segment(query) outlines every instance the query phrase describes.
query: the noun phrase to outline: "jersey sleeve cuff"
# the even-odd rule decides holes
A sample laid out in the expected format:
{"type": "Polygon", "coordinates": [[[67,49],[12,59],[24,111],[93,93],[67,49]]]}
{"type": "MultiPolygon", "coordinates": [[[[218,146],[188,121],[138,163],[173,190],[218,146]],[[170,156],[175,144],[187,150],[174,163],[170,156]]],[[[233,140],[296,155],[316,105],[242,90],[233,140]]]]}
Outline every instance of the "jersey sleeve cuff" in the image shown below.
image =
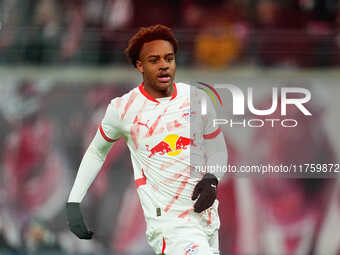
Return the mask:
{"type": "Polygon", "coordinates": [[[99,127],[100,132],[102,136],[106,141],[111,143],[117,141],[117,138],[116,140],[114,139],[109,138],[105,133],[102,126],[102,123],[99,127]]]}
{"type": "Polygon", "coordinates": [[[212,133],[206,134],[203,135],[204,139],[212,139],[219,135],[219,134],[221,131],[220,127],[218,128],[213,132],[212,133]]]}

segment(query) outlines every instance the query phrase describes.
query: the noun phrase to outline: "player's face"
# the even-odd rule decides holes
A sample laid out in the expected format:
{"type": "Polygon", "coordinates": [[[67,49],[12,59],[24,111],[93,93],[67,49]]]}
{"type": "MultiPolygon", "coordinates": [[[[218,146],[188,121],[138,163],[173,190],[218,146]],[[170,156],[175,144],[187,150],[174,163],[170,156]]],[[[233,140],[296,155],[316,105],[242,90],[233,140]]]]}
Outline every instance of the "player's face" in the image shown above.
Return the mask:
{"type": "Polygon", "coordinates": [[[143,75],[144,82],[144,86],[156,94],[165,94],[171,93],[172,85],[174,79],[176,67],[174,49],[170,42],[163,40],[155,40],[150,42],[145,43],[142,48],[140,54],[140,60],[136,61],[137,68],[143,75]]]}

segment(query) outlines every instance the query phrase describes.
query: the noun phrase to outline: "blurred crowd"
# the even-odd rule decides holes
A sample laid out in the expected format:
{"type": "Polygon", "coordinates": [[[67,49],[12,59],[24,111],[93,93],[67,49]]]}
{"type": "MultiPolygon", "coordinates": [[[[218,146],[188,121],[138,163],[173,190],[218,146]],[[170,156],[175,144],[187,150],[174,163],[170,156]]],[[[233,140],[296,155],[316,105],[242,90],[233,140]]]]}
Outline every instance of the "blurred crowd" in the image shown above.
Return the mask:
{"type": "Polygon", "coordinates": [[[101,233],[96,236],[98,241],[83,243],[68,230],[64,213],[65,202],[76,174],[80,160],[96,132],[100,121],[104,114],[110,99],[127,90],[129,86],[124,86],[120,88],[99,84],[72,89],[72,84],[60,84],[54,87],[51,91],[42,89],[37,82],[25,79],[13,81],[9,86],[0,87],[1,98],[9,98],[5,104],[0,104],[0,234],[0,254],[5,251],[25,251],[29,252],[44,251],[73,251],[82,252],[110,250],[111,242],[115,232],[117,216],[121,199],[129,182],[133,182],[131,175],[129,158],[126,156],[128,152],[123,140],[119,141],[109,153],[100,173],[83,203],[88,221],[90,226],[97,226],[101,233]],[[79,108],[74,105],[76,99],[79,108]]]}
{"type": "Polygon", "coordinates": [[[231,65],[254,64],[265,66],[286,66],[309,67],[335,66],[340,64],[340,0],[171,0],[147,0],[36,0],[0,0],[0,64],[15,64],[53,65],[66,64],[104,65],[113,64],[127,64],[123,51],[129,38],[139,27],[161,23],[173,28],[180,43],[180,52],[177,59],[180,64],[221,68],[231,65]]]}

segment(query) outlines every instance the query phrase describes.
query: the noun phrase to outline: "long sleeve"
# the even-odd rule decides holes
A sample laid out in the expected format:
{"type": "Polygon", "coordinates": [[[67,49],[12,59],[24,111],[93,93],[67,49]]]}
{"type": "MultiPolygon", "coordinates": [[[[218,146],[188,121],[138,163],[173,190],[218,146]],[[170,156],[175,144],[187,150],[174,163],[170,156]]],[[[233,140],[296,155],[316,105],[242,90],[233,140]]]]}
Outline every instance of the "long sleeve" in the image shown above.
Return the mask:
{"type": "Polygon", "coordinates": [[[204,142],[205,143],[208,171],[206,172],[209,172],[215,175],[218,179],[218,180],[222,179],[225,173],[225,169],[227,165],[228,159],[228,153],[227,148],[223,134],[220,129],[219,127],[216,131],[216,134],[218,131],[218,133],[214,138],[210,139],[205,139],[204,142]]]}
{"type": "Polygon", "coordinates": [[[102,166],[108,153],[113,146],[114,142],[109,142],[105,140],[99,130],[98,130],[94,138],[90,144],[87,150],[82,159],[81,163],[79,167],[78,172],[69,197],[68,202],[75,202],[79,203],[81,202],[90,186],[91,185],[101,169],[102,166]]]}
{"type": "Polygon", "coordinates": [[[222,132],[220,127],[214,125],[214,120],[217,116],[216,111],[210,99],[205,97],[207,108],[207,113],[204,117],[205,126],[204,129],[204,136],[203,134],[204,141],[204,145],[206,153],[206,160],[207,172],[213,174],[220,180],[224,175],[228,160],[228,153],[226,143],[222,132]]]}
{"type": "Polygon", "coordinates": [[[112,100],[107,109],[104,117],[98,129],[96,134],[83,157],[79,167],[78,172],[69,197],[68,202],[75,202],[80,203],[84,197],[87,191],[100,171],[108,153],[112,147],[114,143],[122,134],[120,128],[120,121],[117,115],[115,104],[115,100],[116,99],[112,100]]]}

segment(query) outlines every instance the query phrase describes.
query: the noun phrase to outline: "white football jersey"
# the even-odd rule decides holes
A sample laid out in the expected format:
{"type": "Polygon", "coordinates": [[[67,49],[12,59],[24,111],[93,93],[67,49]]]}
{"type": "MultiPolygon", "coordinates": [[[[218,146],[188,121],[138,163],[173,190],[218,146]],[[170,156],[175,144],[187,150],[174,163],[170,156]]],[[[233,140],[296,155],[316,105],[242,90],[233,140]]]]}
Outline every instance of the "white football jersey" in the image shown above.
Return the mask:
{"type": "MultiPolygon", "coordinates": [[[[124,95],[113,99],[109,105],[100,127],[100,132],[105,139],[112,142],[123,136],[130,150],[136,185],[146,220],[150,218],[155,218],[161,214],[166,214],[181,218],[184,218],[193,211],[194,202],[191,198],[195,186],[202,176],[193,175],[193,164],[204,164],[206,161],[203,143],[204,139],[212,139],[220,133],[220,129],[212,126],[212,120],[217,115],[209,99],[206,99],[208,114],[202,114],[200,103],[201,98],[207,98],[204,92],[192,86],[182,83],[173,83],[174,91],[171,97],[155,99],[145,91],[143,83],[124,95]]],[[[212,211],[208,211],[208,222],[211,218],[212,211]]],[[[212,215],[218,217],[216,212],[212,215]]]]}

